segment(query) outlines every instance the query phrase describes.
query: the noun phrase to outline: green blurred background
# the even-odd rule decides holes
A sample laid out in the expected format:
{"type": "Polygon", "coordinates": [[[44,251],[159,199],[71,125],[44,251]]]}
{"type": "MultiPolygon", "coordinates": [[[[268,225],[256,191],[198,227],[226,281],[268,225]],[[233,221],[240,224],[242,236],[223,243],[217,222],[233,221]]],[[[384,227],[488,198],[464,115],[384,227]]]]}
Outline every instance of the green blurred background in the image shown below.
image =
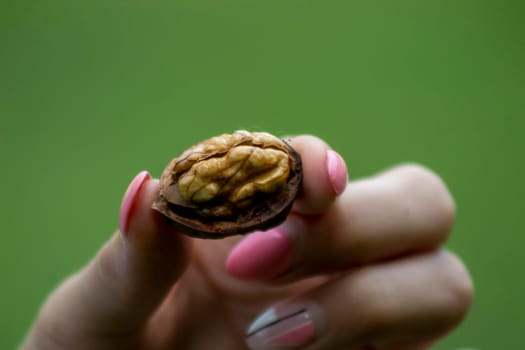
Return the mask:
{"type": "Polygon", "coordinates": [[[399,162],[416,161],[431,167],[446,180],[458,203],[458,220],[448,247],[462,256],[474,277],[476,288],[475,302],[467,320],[435,349],[475,348],[480,349],[524,349],[524,275],[520,258],[523,243],[525,124],[525,1],[301,1],[297,0],[75,1],[3,1],[0,5],[0,153],[2,182],[0,264],[0,349],[12,348],[19,342],[48,292],[63,278],[84,264],[117,226],[120,199],[131,178],[143,168],[158,176],[167,162],[186,146],[213,135],[241,128],[269,131],[278,134],[313,133],[322,137],[347,159],[352,178],[362,177],[399,162]]]}

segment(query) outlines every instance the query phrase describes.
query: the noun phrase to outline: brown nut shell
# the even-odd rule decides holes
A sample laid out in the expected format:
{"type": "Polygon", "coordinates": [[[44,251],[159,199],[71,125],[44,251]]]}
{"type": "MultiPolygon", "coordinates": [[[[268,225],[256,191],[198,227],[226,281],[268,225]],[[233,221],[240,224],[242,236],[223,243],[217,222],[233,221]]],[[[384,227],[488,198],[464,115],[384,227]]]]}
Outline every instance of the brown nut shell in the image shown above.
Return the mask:
{"type": "Polygon", "coordinates": [[[221,238],[232,235],[243,234],[257,230],[266,230],[283,222],[289,213],[302,184],[302,167],[300,155],[286,142],[268,133],[239,130],[232,134],[224,134],[204,141],[193,146],[171,161],[163,172],[160,180],[158,197],[152,207],[170,220],[178,230],[191,236],[202,238],[221,238]]]}

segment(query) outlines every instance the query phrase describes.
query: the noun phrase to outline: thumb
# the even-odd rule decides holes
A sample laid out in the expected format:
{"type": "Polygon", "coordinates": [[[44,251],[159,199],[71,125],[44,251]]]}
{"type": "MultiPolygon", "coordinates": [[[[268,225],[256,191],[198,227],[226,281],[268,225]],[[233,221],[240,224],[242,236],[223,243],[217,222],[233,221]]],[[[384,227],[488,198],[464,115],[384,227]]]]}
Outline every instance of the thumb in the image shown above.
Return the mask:
{"type": "Polygon", "coordinates": [[[183,272],[189,259],[191,240],[175,231],[151,206],[158,192],[158,180],[151,179],[150,174],[144,171],[138,174],[129,186],[122,203],[121,212],[121,229],[101,249],[95,257],[85,268],[61,285],[50,297],[44,306],[30,337],[42,331],[64,344],[77,346],[82,344],[89,348],[101,345],[112,345],[107,343],[123,337],[137,337],[149,318],[165,297],[173,285],[183,272]]]}

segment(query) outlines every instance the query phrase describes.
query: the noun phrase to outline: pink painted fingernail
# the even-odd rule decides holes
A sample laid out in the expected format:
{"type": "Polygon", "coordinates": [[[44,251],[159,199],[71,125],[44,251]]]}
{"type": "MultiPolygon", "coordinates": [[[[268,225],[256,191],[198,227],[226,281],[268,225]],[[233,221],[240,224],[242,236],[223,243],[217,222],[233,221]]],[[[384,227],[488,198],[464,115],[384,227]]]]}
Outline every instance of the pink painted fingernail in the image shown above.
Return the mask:
{"type": "Polygon", "coordinates": [[[227,271],[234,276],[243,279],[269,280],[283,273],[291,266],[293,253],[294,241],[300,231],[300,224],[297,218],[290,216],[284,224],[276,228],[266,231],[258,231],[250,234],[245,238],[233,249],[228,258],[226,264],[227,271]]]}
{"type": "Polygon", "coordinates": [[[290,266],[291,258],[292,244],[288,235],[278,228],[267,231],[260,231],[252,233],[237,245],[230,254],[227,260],[226,265],[227,271],[236,277],[244,279],[257,279],[261,280],[270,279],[278,275],[284,271],[290,266]]]}
{"type": "Polygon", "coordinates": [[[322,310],[317,303],[306,301],[278,305],[270,308],[258,316],[252,324],[248,328],[246,341],[249,348],[253,350],[265,349],[296,348],[301,348],[311,343],[320,335],[324,328],[324,318],[322,310]]]}
{"type": "Polygon", "coordinates": [[[326,165],[329,178],[333,189],[337,195],[341,194],[345,190],[348,180],[348,173],[347,168],[345,162],[341,156],[336,152],[332,150],[328,150],[326,156],[326,165]]]}
{"type": "Polygon", "coordinates": [[[151,179],[151,176],[148,171],[142,171],[138,173],[129,185],[124,195],[121,206],[120,213],[120,230],[121,234],[126,235],[130,219],[132,214],[135,207],[135,201],[136,197],[142,186],[147,180],[151,179]]]}

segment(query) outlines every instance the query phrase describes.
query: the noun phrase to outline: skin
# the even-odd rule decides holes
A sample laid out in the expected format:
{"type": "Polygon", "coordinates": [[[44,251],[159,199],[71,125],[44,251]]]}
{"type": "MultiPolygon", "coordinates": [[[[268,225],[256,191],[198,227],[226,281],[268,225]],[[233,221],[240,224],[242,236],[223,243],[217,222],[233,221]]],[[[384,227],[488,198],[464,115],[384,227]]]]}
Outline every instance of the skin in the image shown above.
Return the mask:
{"type": "Polygon", "coordinates": [[[151,179],[140,188],[126,234],[115,233],[88,265],[65,281],[49,296],[21,347],[25,349],[209,349],[219,346],[225,349],[245,349],[245,332],[251,321],[266,308],[280,301],[301,297],[316,301],[323,309],[326,320],[325,331],[306,349],[425,349],[440,339],[463,319],[470,306],[473,290],[471,278],[459,258],[442,247],[454,223],[455,205],[450,193],[437,175],[418,165],[397,166],[370,178],[350,182],[339,196],[333,188],[324,164],[328,145],[314,136],[293,137],[292,145],[302,156],[304,167],[304,185],[290,217],[301,230],[293,244],[293,255],[290,265],[278,277],[247,280],[235,275],[233,266],[224,267],[229,254],[242,237],[213,240],[193,239],[175,232],[160,215],[150,209],[158,188],[158,180],[151,179]]]}

